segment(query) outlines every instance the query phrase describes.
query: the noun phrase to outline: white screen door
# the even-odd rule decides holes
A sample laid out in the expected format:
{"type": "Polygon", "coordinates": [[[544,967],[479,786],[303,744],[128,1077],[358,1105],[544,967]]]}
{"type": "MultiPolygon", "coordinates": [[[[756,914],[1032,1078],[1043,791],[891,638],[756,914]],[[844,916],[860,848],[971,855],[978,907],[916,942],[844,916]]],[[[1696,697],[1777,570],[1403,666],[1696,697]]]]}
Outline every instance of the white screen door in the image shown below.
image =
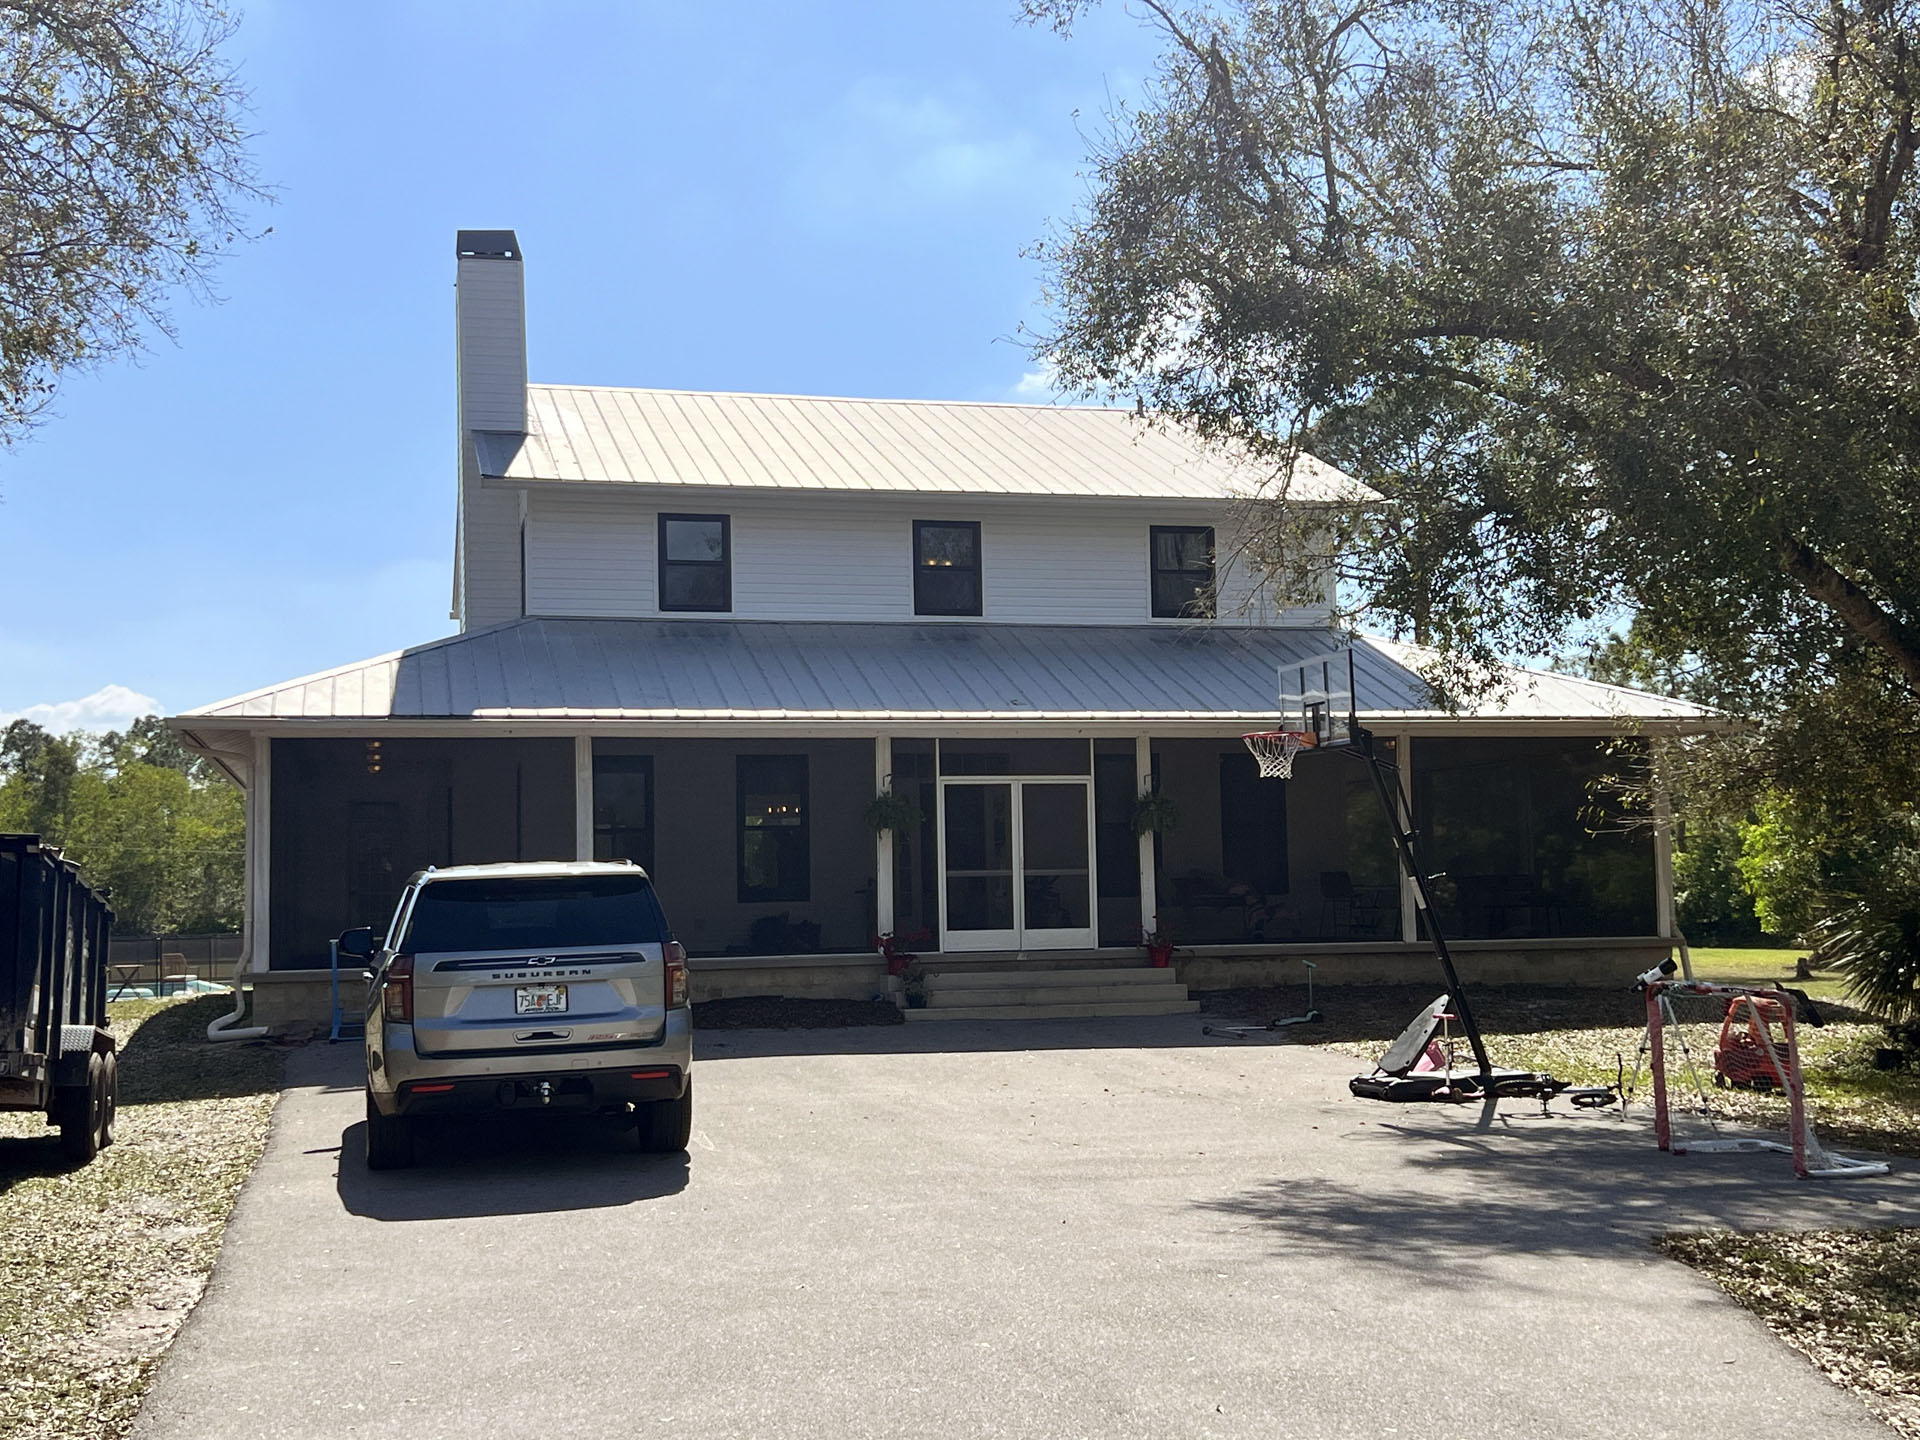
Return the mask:
{"type": "Polygon", "coordinates": [[[1091,947],[1095,942],[1090,781],[1078,777],[1057,779],[947,779],[940,784],[943,883],[942,950],[950,951],[1091,947]]]}

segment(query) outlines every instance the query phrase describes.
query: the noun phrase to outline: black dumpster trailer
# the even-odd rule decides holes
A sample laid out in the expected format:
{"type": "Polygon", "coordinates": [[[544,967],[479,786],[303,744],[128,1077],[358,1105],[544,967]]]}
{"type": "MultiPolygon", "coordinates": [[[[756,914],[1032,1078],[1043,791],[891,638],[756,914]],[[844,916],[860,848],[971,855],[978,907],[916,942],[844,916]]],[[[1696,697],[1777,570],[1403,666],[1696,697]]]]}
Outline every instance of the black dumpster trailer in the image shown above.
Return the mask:
{"type": "Polygon", "coordinates": [[[117,1044],[107,1028],[108,943],[113,914],[104,897],[81,881],[78,866],[34,835],[0,834],[0,1109],[43,1111],[60,1130],[62,1147],[70,1157],[85,1162],[112,1141],[117,1097],[117,1044]]]}

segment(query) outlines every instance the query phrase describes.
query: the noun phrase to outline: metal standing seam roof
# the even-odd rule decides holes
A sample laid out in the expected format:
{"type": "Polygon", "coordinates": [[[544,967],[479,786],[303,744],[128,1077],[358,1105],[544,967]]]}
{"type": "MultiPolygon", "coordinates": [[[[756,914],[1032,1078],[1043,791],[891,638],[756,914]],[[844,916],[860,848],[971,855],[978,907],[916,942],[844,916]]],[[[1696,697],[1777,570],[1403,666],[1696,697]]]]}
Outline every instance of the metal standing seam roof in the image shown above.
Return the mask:
{"type": "MultiPolygon", "coordinates": [[[[867,624],[751,621],[528,618],[323,672],[189,711],[179,722],[217,728],[245,728],[250,721],[352,720],[843,721],[919,724],[967,722],[1217,721],[1253,727],[1275,713],[1278,666],[1327,652],[1345,641],[1327,630],[1298,628],[867,624]]],[[[1516,670],[1508,692],[1462,718],[1439,711],[1415,669],[1412,648],[1366,639],[1357,645],[1356,685],[1363,717],[1376,724],[1395,719],[1634,722],[1703,720],[1708,713],[1683,702],[1556,674],[1516,670]]]]}
{"type": "MultiPolygon", "coordinates": [[[[1211,501],[1220,502],[1278,493],[1271,466],[1204,445],[1168,425],[1150,423],[1129,410],[1073,406],[859,399],[530,384],[527,435],[475,432],[481,475],[512,483],[591,483],[757,490],[1211,501]]],[[[1302,454],[1286,487],[1291,498],[1311,501],[1371,497],[1372,492],[1329,464],[1302,454]]]]}

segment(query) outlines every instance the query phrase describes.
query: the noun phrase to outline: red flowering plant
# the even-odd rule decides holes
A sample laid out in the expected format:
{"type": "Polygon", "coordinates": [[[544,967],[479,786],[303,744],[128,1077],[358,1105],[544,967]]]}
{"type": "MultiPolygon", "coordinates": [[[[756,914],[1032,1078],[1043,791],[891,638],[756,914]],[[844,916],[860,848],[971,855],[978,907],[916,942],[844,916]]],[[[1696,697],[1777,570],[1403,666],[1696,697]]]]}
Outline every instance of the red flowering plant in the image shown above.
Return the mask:
{"type": "Polygon", "coordinates": [[[917,964],[918,956],[901,947],[922,944],[932,938],[930,931],[924,929],[903,935],[891,931],[874,938],[874,948],[887,962],[887,971],[890,976],[903,976],[907,974],[909,967],[917,964]]]}
{"type": "Polygon", "coordinates": [[[1156,914],[1152,929],[1136,925],[1137,943],[1147,950],[1152,964],[1157,967],[1163,967],[1169,964],[1175,946],[1173,936],[1170,930],[1161,925],[1156,914]]]}

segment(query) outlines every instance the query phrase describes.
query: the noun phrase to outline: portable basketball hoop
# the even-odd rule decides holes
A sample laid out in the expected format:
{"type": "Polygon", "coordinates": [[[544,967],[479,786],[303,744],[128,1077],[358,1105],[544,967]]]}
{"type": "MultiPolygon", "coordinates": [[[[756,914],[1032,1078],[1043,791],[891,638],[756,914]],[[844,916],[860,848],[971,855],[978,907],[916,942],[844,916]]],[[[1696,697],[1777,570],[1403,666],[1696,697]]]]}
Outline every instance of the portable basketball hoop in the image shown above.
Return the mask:
{"type": "MultiPolygon", "coordinates": [[[[1420,1014],[1369,1075],[1353,1077],[1348,1088],[1356,1097],[1396,1102],[1481,1102],[1488,1107],[1482,1123],[1491,1123],[1491,1106],[1500,1099],[1534,1098],[1544,1102],[1561,1095],[1586,1108],[1606,1105],[1616,1098],[1613,1087],[1574,1086],[1547,1073],[1495,1067],[1491,1061],[1433,909],[1430,874],[1419,853],[1412,812],[1394,758],[1360,722],[1355,695],[1355,650],[1351,645],[1339,650],[1279,666],[1278,728],[1242,735],[1263,779],[1291,780],[1294,761],[1303,750],[1349,753],[1367,764],[1392,835],[1397,857],[1447,985],[1447,990],[1420,1014]],[[1456,1025],[1469,1050],[1472,1066],[1454,1064],[1450,1040],[1456,1025]]],[[[1292,1022],[1274,1021],[1266,1029],[1292,1022]]]]}
{"type": "Polygon", "coordinates": [[[1315,746],[1317,737],[1310,732],[1287,730],[1249,732],[1241,737],[1256,761],[1260,779],[1291,779],[1295,756],[1302,750],[1315,746]]]}

